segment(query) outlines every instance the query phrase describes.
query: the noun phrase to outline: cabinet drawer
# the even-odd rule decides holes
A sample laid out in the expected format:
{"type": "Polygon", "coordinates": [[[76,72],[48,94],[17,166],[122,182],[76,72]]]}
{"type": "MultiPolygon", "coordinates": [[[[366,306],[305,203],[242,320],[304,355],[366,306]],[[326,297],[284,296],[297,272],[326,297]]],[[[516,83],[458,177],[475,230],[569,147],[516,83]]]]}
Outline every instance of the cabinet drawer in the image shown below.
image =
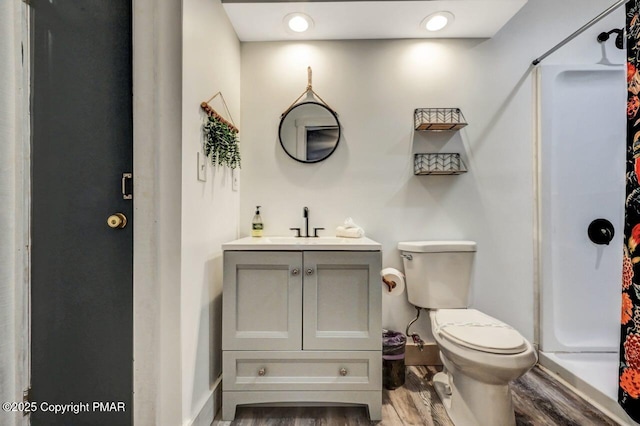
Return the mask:
{"type": "Polygon", "coordinates": [[[382,383],[381,374],[382,364],[380,351],[337,351],[331,352],[309,351],[223,351],[223,390],[257,391],[262,390],[380,390],[382,383]]]}

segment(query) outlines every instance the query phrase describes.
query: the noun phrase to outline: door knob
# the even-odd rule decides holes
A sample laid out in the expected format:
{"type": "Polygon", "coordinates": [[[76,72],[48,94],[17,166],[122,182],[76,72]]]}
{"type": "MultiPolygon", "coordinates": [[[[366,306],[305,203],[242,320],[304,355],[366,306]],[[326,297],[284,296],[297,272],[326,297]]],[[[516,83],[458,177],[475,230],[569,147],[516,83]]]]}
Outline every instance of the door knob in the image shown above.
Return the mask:
{"type": "Polygon", "coordinates": [[[108,217],[107,222],[108,226],[111,228],[116,229],[120,229],[124,228],[127,224],[127,220],[126,216],[122,213],[116,213],[108,217]]]}

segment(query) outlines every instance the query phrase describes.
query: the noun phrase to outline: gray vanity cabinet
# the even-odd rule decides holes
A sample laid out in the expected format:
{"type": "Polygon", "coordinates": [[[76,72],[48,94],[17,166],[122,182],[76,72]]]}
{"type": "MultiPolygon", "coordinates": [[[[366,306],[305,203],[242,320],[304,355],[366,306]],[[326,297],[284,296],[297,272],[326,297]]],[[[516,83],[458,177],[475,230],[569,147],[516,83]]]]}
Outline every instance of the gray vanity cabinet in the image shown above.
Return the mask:
{"type": "Polygon", "coordinates": [[[381,300],[382,294],[380,281],[381,251],[327,251],[311,250],[289,251],[228,251],[224,252],[223,330],[223,420],[234,420],[236,405],[260,403],[323,403],[330,404],[351,403],[368,405],[371,420],[379,420],[381,415],[381,300]]]}

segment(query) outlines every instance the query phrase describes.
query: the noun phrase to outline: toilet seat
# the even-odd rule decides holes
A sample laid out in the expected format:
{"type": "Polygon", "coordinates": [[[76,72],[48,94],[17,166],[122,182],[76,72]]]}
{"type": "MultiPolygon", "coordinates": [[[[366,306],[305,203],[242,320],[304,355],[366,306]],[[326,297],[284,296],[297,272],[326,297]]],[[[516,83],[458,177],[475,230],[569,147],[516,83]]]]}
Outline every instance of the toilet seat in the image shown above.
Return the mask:
{"type": "Polygon", "coordinates": [[[479,351],[496,354],[515,354],[524,352],[528,347],[527,342],[521,334],[510,326],[475,309],[440,309],[435,312],[434,319],[434,333],[438,333],[441,337],[460,346],[479,351]]]}

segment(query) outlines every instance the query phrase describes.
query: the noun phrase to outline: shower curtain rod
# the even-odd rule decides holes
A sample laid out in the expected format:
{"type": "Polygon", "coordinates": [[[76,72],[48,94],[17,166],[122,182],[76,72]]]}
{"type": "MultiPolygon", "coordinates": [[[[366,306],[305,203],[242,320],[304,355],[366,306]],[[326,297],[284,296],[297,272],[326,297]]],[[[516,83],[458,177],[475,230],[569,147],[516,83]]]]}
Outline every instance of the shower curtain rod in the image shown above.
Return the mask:
{"type": "Polygon", "coordinates": [[[539,64],[540,62],[572,40],[586,30],[618,8],[628,2],[630,0],[619,0],[597,16],[560,42],[542,55],[536,59],[532,61],[532,65],[535,66],[539,64]]]}

